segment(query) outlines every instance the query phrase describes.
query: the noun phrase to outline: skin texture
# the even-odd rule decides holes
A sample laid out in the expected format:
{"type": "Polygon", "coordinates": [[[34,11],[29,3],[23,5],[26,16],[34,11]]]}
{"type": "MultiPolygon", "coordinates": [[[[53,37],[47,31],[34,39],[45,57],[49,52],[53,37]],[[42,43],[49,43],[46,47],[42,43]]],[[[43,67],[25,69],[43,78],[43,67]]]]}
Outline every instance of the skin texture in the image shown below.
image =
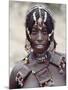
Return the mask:
{"type": "Polygon", "coordinates": [[[34,53],[39,54],[44,53],[44,51],[46,51],[48,47],[48,37],[47,28],[42,19],[43,18],[39,18],[35,23],[33,26],[31,34],[31,47],[33,48],[34,52],[34,53]]]}

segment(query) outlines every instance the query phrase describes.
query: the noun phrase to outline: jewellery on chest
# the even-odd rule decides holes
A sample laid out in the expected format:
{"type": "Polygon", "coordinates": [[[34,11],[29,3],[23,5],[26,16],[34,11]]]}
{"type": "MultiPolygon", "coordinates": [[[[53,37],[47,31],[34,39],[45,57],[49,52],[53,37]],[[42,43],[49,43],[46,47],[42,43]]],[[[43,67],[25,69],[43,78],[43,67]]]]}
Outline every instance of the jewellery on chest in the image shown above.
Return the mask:
{"type": "Polygon", "coordinates": [[[29,59],[26,57],[24,61],[24,64],[28,64],[29,63],[29,59]]]}
{"type": "Polygon", "coordinates": [[[62,74],[63,74],[66,67],[65,58],[63,55],[61,58],[60,56],[59,65],[59,73],[62,74]]]}
{"type": "Polygon", "coordinates": [[[20,72],[18,72],[16,76],[15,81],[18,83],[16,84],[20,86],[18,87],[23,87],[24,83],[24,81],[22,77],[22,73],[20,72]]]}
{"type": "Polygon", "coordinates": [[[38,71],[37,72],[33,71],[32,72],[35,76],[38,81],[40,87],[51,86],[55,85],[54,84],[54,82],[52,76],[52,75],[48,68],[44,67],[44,68],[38,71]]]}
{"type": "Polygon", "coordinates": [[[29,64],[29,59],[28,56],[29,58],[29,53],[23,60],[24,64],[29,64]]]}

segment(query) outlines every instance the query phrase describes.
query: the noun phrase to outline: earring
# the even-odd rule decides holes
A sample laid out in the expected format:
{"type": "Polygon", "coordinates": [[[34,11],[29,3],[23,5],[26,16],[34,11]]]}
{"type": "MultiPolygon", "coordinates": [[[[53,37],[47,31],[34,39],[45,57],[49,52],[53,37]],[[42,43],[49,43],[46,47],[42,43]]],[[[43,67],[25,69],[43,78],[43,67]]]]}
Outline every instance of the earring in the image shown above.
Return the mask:
{"type": "Polygon", "coordinates": [[[26,38],[25,43],[25,50],[28,52],[26,53],[30,53],[31,49],[31,47],[30,43],[26,38]]]}
{"type": "Polygon", "coordinates": [[[48,41],[50,41],[50,37],[48,35],[48,41]]]}
{"type": "Polygon", "coordinates": [[[33,52],[33,48],[32,50],[30,43],[26,38],[25,43],[25,49],[27,53],[33,52]]]}
{"type": "Polygon", "coordinates": [[[49,46],[48,51],[53,51],[54,49],[54,42],[52,40],[49,46]]]}

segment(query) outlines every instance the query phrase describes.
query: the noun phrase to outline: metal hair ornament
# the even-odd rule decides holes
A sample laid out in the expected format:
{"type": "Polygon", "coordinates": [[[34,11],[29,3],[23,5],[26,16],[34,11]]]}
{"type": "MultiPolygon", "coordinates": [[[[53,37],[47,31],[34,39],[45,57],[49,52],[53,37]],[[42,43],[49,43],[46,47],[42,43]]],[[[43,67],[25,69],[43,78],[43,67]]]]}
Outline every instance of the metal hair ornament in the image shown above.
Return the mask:
{"type": "Polygon", "coordinates": [[[35,15],[36,11],[35,13],[34,11],[33,16],[34,21],[36,21],[36,16],[35,15]]]}
{"type": "MultiPolygon", "coordinates": [[[[39,9],[39,14],[40,18],[42,18],[41,11],[42,7],[38,7],[39,9]]],[[[44,18],[44,22],[46,22],[47,16],[47,12],[45,12],[44,18]]],[[[35,13],[34,11],[33,16],[34,21],[36,21],[36,14],[35,16],[36,12],[35,13]]]]}
{"type": "Polygon", "coordinates": [[[27,27],[26,31],[29,36],[29,38],[31,38],[30,33],[27,27]]]}
{"type": "Polygon", "coordinates": [[[45,22],[46,22],[47,16],[47,12],[45,12],[44,21],[45,22]]]}
{"type": "Polygon", "coordinates": [[[49,38],[54,32],[53,30],[49,35],[49,38]]]}
{"type": "MultiPolygon", "coordinates": [[[[41,12],[42,7],[40,5],[39,10],[40,19],[42,17],[41,12]]],[[[44,21],[45,22],[46,22],[47,16],[47,12],[45,12],[44,21]]]]}
{"type": "Polygon", "coordinates": [[[41,19],[42,17],[41,12],[41,8],[43,7],[39,7],[39,13],[41,19]]]}

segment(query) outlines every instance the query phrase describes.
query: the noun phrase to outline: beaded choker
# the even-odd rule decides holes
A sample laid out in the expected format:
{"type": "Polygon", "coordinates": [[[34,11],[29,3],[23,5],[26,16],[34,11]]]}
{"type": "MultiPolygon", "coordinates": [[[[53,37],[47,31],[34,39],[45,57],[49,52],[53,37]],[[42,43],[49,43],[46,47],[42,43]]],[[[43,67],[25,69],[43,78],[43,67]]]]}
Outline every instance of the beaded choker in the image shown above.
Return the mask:
{"type": "Polygon", "coordinates": [[[32,56],[31,56],[34,61],[35,59],[37,63],[44,63],[48,64],[50,60],[51,55],[50,54],[49,52],[45,52],[42,54],[36,54],[32,53],[32,56]]]}

